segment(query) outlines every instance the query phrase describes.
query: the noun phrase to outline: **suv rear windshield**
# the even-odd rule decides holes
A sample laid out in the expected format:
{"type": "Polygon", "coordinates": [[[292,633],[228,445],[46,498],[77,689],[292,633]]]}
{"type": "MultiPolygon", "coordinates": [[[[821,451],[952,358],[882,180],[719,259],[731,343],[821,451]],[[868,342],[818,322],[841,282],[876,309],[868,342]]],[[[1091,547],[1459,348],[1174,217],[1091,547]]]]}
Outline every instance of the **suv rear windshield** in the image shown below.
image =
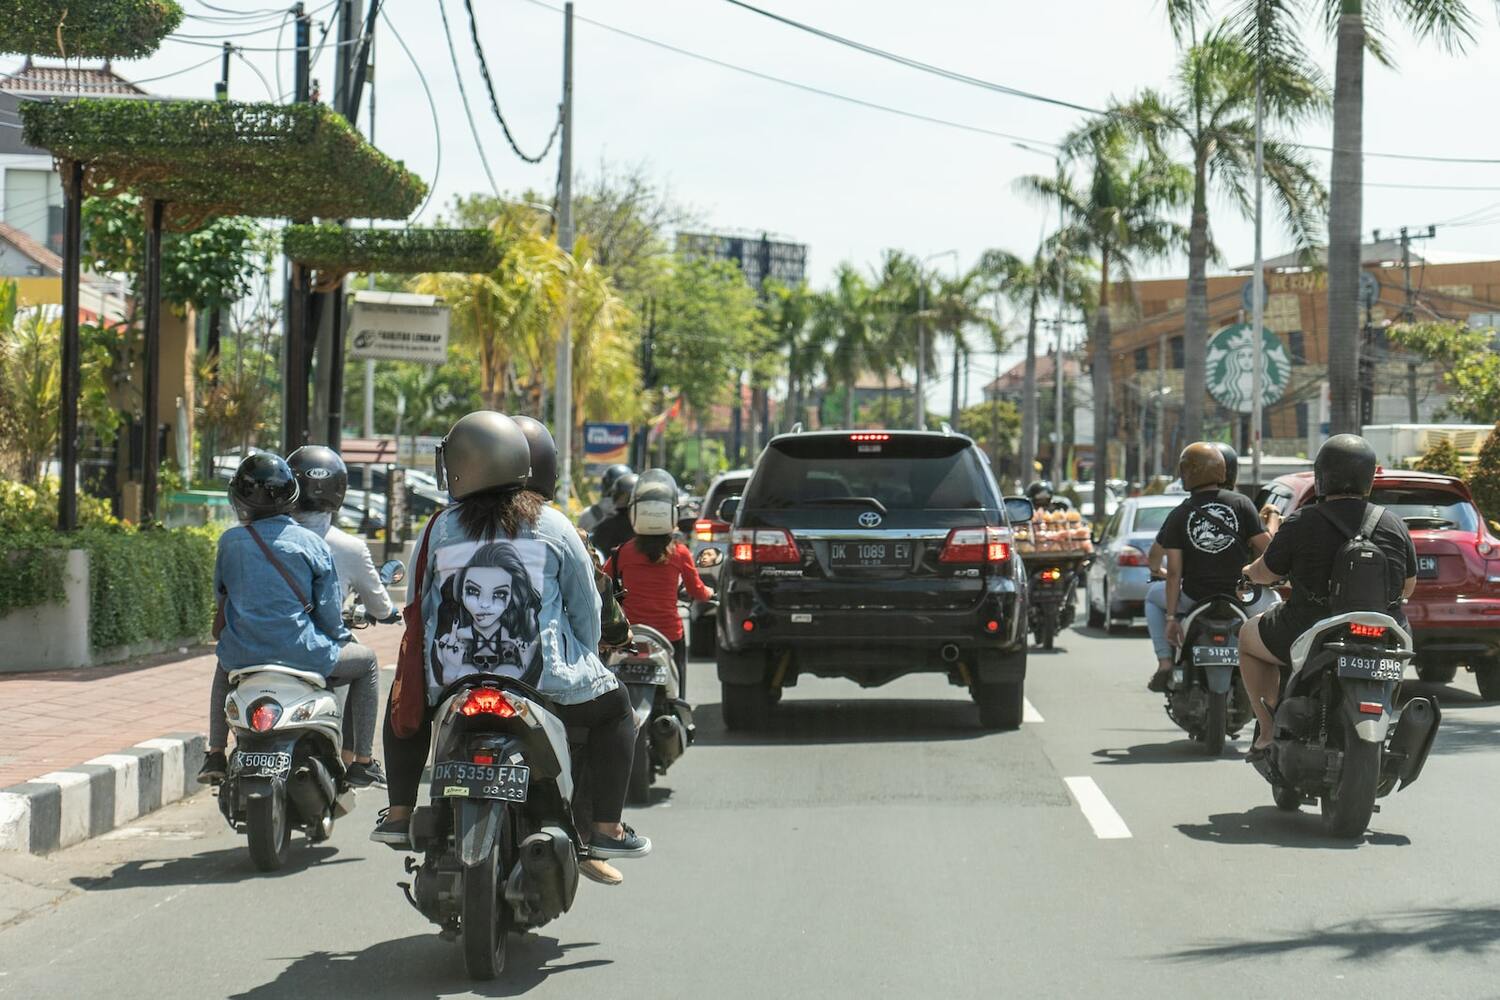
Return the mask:
{"type": "Polygon", "coordinates": [[[976,509],[993,508],[996,504],[983,464],[969,439],[894,434],[885,441],[856,440],[846,435],[812,435],[775,442],[764,453],[744,502],[747,508],[784,508],[834,503],[851,498],[873,497],[890,510],[976,509]]]}
{"type": "Polygon", "coordinates": [[[1424,487],[1406,487],[1392,486],[1374,488],[1370,498],[1372,502],[1382,505],[1404,521],[1409,530],[1444,530],[1477,531],[1479,526],[1478,514],[1474,506],[1456,494],[1443,490],[1424,487]]]}

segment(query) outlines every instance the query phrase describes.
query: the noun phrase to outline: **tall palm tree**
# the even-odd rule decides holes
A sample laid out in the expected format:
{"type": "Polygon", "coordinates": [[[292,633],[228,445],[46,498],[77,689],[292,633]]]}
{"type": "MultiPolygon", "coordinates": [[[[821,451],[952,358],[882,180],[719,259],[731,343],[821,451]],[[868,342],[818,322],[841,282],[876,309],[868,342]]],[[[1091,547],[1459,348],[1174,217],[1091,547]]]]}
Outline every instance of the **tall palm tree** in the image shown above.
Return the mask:
{"type": "MultiPolygon", "coordinates": [[[[1192,183],[1184,346],[1183,432],[1186,441],[1202,437],[1208,328],[1207,264],[1216,254],[1209,221],[1209,187],[1216,184],[1248,216],[1254,211],[1255,84],[1259,65],[1252,51],[1225,25],[1182,53],[1172,94],[1146,89],[1126,103],[1112,105],[1105,126],[1118,125],[1142,137],[1157,155],[1169,156],[1185,148],[1191,163],[1192,183]]],[[[1263,141],[1265,174],[1285,222],[1299,247],[1310,248],[1320,236],[1327,193],[1316,177],[1313,159],[1297,148],[1281,141],[1263,141]]],[[[1264,67],[1263,82],[1266,123],[1290,130],[1328,108],[1328,93],[1317,71],[1303,60],[1281,56],[1264,67]]]]}
{"type": "Polygon", "coordinates": [[[928,326],[937,336],[947,340],[953,352],[953,363],[949,422],[954,428],[958,425],[961,406],[961,375],[963,360],[972,352],[967,333],[974,331],[984,334],[984,341],[1000,351],[1004,342],[1003,329],[985,302],[996,288],[992,273],[981,265],[950,278],[939,277],[927,298],[928,326]]]}
{"type": "Polygon", "coordinates": [[[858,270],[845,262],[839,266],[832,288],[819,295],[813,311],[813,340],[819,347],[824,359],[823,367],[828,385],[840,384],[844,389],[844,427],[853,427],[855,423],[855,389],[860,375],[869,368],[878,356],[878,345],[875,339],[875,316],[872,290],[858,270]]]}
{"type": "Polygon", "coordinates": [[[769,332],[770,343],[774,349],[784,352],[788,386],[786,412],[787,426],[802,420],[802,408],[806,383],[815,373],[818,360],[814,344],[811,340],[812,320],[817,300],[805,283],[789,286],[769,278],[765,283],[763,300],[761,304],[762,323],[769,332]]]}
{"type": "Polygon", "coordinates": [[[1088,169],[1087,186],[1075,186],[1068,174],[1031,176],[1020,181],[1023,187],[1042,199],[1061,204],[1066,222],[1079,241],[1088,246],[1099,265],[1099,287],[1091,354],[1093,397],[1095,468],[1094,501],[1096,512],[1106,510],[1106,481],[1109,473],[1108,448],[1116,430],[1111,402],[1111,281],[1127,287],[1138,264],[1167,255],[1186,245],[1186,229],[1166,216],[1188,202],[1191,190],[1191,171],[1153,155],[1138,156],[1139,144],[1121,127],[1102,127],[1091,121],[1065,139],[1064,151],[1069,160],[1088,169]]]}

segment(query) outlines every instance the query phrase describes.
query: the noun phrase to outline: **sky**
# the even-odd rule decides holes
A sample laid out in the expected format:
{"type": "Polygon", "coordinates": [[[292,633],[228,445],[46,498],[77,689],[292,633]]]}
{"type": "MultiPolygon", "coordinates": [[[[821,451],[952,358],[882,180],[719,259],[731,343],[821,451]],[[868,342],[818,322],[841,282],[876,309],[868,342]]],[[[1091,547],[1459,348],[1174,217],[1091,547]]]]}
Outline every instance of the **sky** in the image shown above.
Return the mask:
{"type": "MultiPolygon", "coordinates": [[[[574,63],[574,159],[578,171],[639,164],[714,229],[774,234],[809,245],[809,281],[821,286],[842,260],[869,268],[887,247],[936,257],[933,268],[969,267],[987,247],[1029,254],[1048,222],[1046,209],[1016,190],[1017,177],[1054,170],[1047,147],[1083,119],[1080,112],[949,81],[830,43],[718,0],[578,0],[574,63]],[[1005,138],[915,120],[843,102],[710,64],[581,21],[585,18],[739,67],[870,102],[1032,140],[1044,154],[1018,148],[1005,138]]],[[[1160,0],[1054,0],[1041,4],[1001,0],[758,0],[757,5],[880,48],[1020,89],[1091,107],[1169,82],[1176,52],[1160,0]]],[[[1500,82],[1500,29],[1493,4],[1476,0],[1477,38],[1461,56],[1393,30],[1394,70],[1366,60],[1364,146],[1369,151],[1500,159],[1500,140],[1489,126],[1500,82]]],[[[435,185],[421,218],[431,219],[453,195],[490,189],[460,98],[436,0],[386,0],[388,19],[377,26],[376,144],[435,185]],[[437,109],[435,119],[417,72],[396,38],[414,53],[437,109]]],[[[264,81],[235,59],[229,89],[235,99],[260,100],[291,86],[291,28],[277,36],[278,15],[266,0],[180,0],[189,17],[155,56],[115,65],[130,80],[178,73],[142,86],[168,96],[212,96],[219,39],[237,34],[264,81]]],[[[1500,258],[1500,165],[1425,163],[1366,157],[1365,228],[1438,225],[1433,252],[1500,258]]],[[[523,151],[535,155],[551,130],[562,85],[561,0],[471,0],[501,110],[523,151]]],[[[537,166],[512,153],[489,107],[469,32],[464,0],[443,0],[480,141],[501,191],[552,190],[557,174],[556,148],[537,166]]],[[[1254,231],[1230,204],[1212,204],[1213,233],[1228,266],[1250,261],[1254,231]]],[[[1332,75],[1332,48],[1316,25],[1306,32],[1318,62],[1332,75]]],[[[1288,246],[1287,235],[1271,217],[1264,237],[1268,257],[1288,246]]],[[[1185,274],[1185,259],[1169,259],[1143,271],[1150,276],[1185,274]]],[[[1310,125],[1295,139],[1327,146],[1330,126],[1310,125]]],[[[331,47],[314,68],[313,77],[332,78],[331,47]]],[[[328,0],[309,0],[318,20],[333,15],[328,0]]]]}

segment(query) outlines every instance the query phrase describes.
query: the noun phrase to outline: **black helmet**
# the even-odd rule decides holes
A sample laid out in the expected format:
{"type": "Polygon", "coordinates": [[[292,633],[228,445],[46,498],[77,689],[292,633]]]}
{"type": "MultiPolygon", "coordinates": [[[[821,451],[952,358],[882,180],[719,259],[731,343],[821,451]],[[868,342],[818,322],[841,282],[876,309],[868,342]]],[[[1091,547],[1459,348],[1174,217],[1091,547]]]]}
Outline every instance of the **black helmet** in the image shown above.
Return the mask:
{"type": "Polygon", "coordinates": [[[632,474],[633,470],[629,465],[622,463],[617,463],[606,468],[602,475],[601,480],[600,492],[601,496],[611,496],[614,491],[614,487],[621,477],[632,474]]]}
{"type": "Polygon", "coordinates": [[[271,452],[261,452],[246,457],[240,464],[229,485],[229,493],[231,504],[242,521],[249,521],[289,513],[296,507],[299,491],[297,479],[285,460],[271,452]]]}
{"type": "Polygon", "coordinates": [[[556,493],[558,474],[558,455],[556,443],[545,424],[528,415],[514,415],[513,419],[527,439],[530,451],[531,472],[523,487],[538,493],[550,499],[556,493]]]}
{"type": "Polygon", "coordinates": [[[295,474],[300,493],[298,509],[303,511],[336,512],[342,507],[348,485],[348,469],[338,453],[327,447],[319,445],[305,445],[292,452],[287,459],[287,464],[295,474]]]}
{"type": "Polygon", "coordinates": [[[1225,468],[1225,480],[1223,484],[1223,489],[1234,490],[1237,485],[1238,455],[1235,449],[1227,443],[1221,442],[1213,442],[1223,457],[1225,468]]]}
{"type": "Polygon", "coordinates": [[[1050,498],[1054,495],[1054,491],[1052,483],[1046,480],[1038,480],[1033,482],[1026,488],[1025,495],[1034,502],[1039,495],[1045,494],[1050,498]]]}
{"type": "Polygon", "coordinates": [[[639,478],[634,472],[627,472],[615,479],[610,495],[616,511],[623,511],[629,506],[639,478]]]}
{"type": "Polygon", "coordinates": [[[438,479],[447,488],[453,500],[458,501],[468,496],[493,489],[521,488],[530,478],[530,447],[525,434],[509,416],[490,410],[478,410],[465,415],[456,422],[437,448],[438,479]]]}
{"type": "Polygon", "coordinates": [[[1318,496],[1355,495],[1366,496],[1371,492],[1378,459],[1373,449],[1364,438],[1353,434],[1338,434],[1327,439],[1319,449],[1314,462],[1315,489],[1318,496]]]}

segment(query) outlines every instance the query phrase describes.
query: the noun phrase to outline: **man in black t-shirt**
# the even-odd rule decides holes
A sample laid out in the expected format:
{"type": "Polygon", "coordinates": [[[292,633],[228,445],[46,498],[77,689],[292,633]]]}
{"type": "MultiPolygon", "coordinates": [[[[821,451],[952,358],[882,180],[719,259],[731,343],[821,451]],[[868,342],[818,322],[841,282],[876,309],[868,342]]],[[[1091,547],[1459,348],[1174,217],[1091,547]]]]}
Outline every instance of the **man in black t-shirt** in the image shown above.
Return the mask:
{"type": "MultiPolygon", "coordinates": [[[[1280,667],[1291,663],[1291,646],[1300,635],[1331,614],[1328,604],[1332,563],[1339,549],[1359,530],[1367,508],[1376,466],[1376,456],[1364,438],[1346,434],[1329,438],[1315,458],[1316,489],[1321,502],[1301,507],[1281,524],[1272,542],[1259,560],[1244,569],[1251,581],[1268,585],[1285,577],[1292,582],[1291,600],[1251,620],[1241,629],[1241,672],[1261,726],[1252,754],[1259,755],[1272,740],[1271,712],[1280,694],[1280,667]]],[[[1387,565],[1387,613],[1405,626],[1402,601],[1414,591],[1416,580],[1416,552],[1403,522],[1388,510],[1383,512],[1370,539],[1384,553],[1387,565]]]]}
{"type": "MultiPolygon", "coordinates": [[[[1210,442],[1195,442],[1182,452],[1178,471],[1190,496],[1168,515],[1155,540],[1166,553],[1167,578],[1151,585],[1147,592],[1146,615],[1158,665],[1148,685],[1150,691],[1165,691],[1173,662],[1172,647],[1182,645],[1180,614],[1216,594],[1234,594],[1246,561],[1266,548],[1269,537],[1252,502],[1242,494],[1222,487],[1229,477],[1222,451],[1210,442]]],[[[1274,600],[1274,595],[1260,598],[1265,605],[1274,600]]]]}

